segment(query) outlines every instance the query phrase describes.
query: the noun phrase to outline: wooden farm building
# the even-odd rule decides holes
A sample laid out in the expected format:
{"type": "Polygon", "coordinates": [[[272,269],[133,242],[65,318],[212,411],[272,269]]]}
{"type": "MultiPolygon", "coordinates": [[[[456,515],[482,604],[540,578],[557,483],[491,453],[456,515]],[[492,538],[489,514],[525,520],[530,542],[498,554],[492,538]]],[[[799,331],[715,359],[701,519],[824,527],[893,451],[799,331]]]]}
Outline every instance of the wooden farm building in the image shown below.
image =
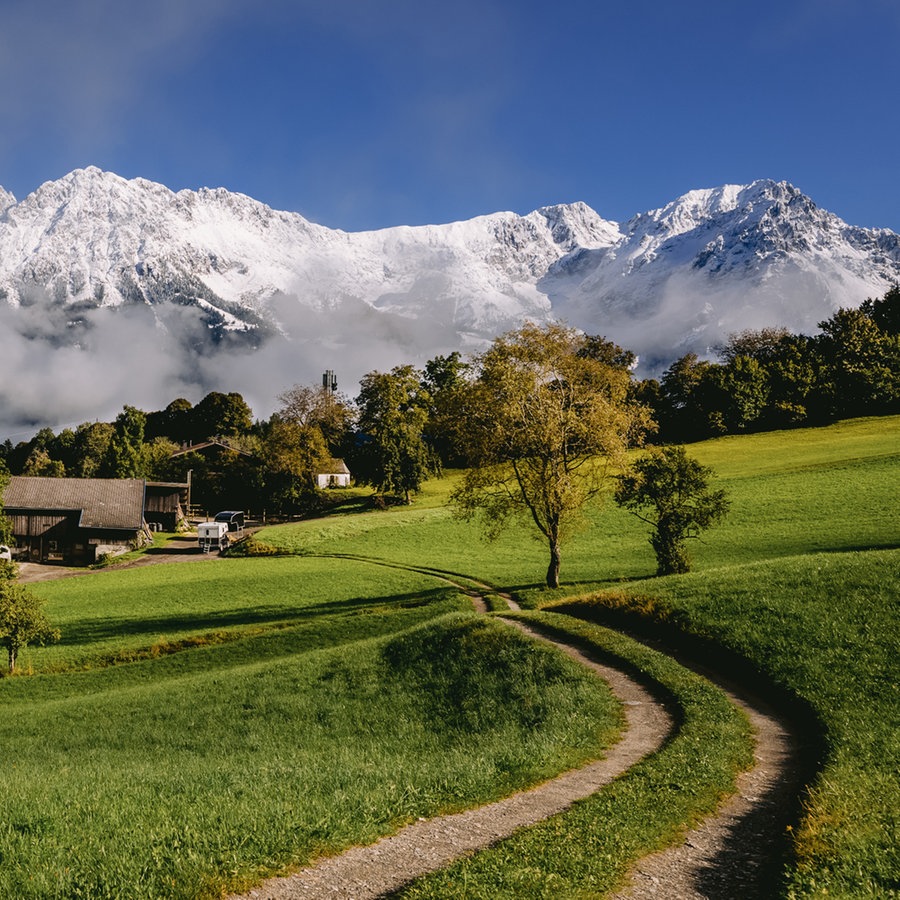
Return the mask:
{"type": "Polygon", "coordinates": [[[145,487],[144,512],[145,521],[151,529],[172,532],[179,531],[185,526],[188,509],[190,485],[186,483],[172,482],[148,482],[145,487]]]}
{"type": "Polygon", "coordinates": [[[142,545],[150,539],[145,512],[145,498],[150,497],[153,522],[176,522],[182,491],[187,485],[159,485],[149,488],[143,479],[91,479],[13,476],[3,494],[4,511],[12,522],[17,559],[35,562],[57,562],[74,565],[92,564],[105,554],[117,554],[142,545]]]}

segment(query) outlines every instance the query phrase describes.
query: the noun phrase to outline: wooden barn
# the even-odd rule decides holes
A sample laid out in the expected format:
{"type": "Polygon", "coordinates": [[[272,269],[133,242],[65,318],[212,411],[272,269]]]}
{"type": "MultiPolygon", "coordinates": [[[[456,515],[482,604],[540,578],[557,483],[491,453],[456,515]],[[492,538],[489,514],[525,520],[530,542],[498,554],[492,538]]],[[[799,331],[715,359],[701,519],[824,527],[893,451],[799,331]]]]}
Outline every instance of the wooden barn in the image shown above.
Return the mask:
{"type": "Polygon", "coordinates": [[[141,545],[150,539],[144,516],[145,484],[144,479],[90,479],[13,476],[3,494],[5,513],[12,520],[16,557],[24,561],[78,565],[93,564],[104,554],[117,554],[141,545]]]}
{"type": "Polygon", "coordinates": [[[189,501],[190,487],[189,483],[171,482],[155,482],[147,481],[145,487],[144,510],[144,518],[151,530],[174,532],[181,530],[185,527],[189,501]]]}

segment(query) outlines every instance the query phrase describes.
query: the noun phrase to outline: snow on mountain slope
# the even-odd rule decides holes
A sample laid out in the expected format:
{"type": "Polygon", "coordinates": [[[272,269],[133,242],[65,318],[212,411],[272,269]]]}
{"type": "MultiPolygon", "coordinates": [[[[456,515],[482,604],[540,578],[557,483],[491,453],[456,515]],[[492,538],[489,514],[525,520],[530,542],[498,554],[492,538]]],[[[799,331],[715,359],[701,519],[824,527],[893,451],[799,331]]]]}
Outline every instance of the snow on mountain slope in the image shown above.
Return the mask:
{"type": "Polygon", "coordinates": [[[651,368],[689,350],[702,353],[731,332],[774,325],[810,333],[839,306],[856,306],[868,296],[879,296],[900,278],[900,237],[891,231],[851,227],[788,184],[761,180],[750,185],[693,191],[659,209],[635,216],[623,225],[621,241],[607,250],[582,252],[564,258],[552,266],[542,284],[556,313],[589,330],[601,325],[623,343],[640,352],[651,368]]]}
{"type": "Polygon", "coordinates": [[[365,371],[477,346],[526,319],[562,318],[587,331],[606,335],[640,354],[645,371],[656,371],[688,349],[702,353],[731,331],[774,324],[809,333],[838,306],[856,305],[900,280],[900,238],[892,232],[851,227],[788,184],[766,181],[694,191],[618,226],[581,203],[545,207],[523,216],[505,212],[454,223],[355,233],[332,230],[223,189],[173,192],[162,185],[87,168],[45,184],[20,202],[0,187],[0,302],[0,374],[9,384],[27,370],[26,386],[0,400],[0,423],[65,421],[107,415],[125,402],[161,406],[181,392],[193,397],[207,389],[240,390],[264,413],[284,386],[315,380],[322,368],[337,368],[351,386],[365,371]]]}
{"type": "Polygon", "coordinates": [[[7,191],[0,185],[0,216],[9,207],[15,204],[16,200],[13,194],[7,191]]]}
{"type": "Polygon", "coordinates": [[[482,331],[511,326],[527,315],[546,315],[550,306],[533,285],[550,264],[576,245],[595,247],[613,242],[618,232],[584,205],[551,208],[523,217],[503,213],[462,223],[351,234],[316,226],[297,214],[277,212],[249,198],[222,190],[173,191],[140,179],[130,181],[90,168],[43,186],[21,203],[9,207],[0,222],[0,295],[13,307],[43,290],[57,302],[78,306],[119,306],[132,301],[154,305],[178,295],[203,305],[211,324],[227,329],[257,329],[265,320],[269,300],[277,293],[294,296],[302,306],[319,310],[337,308],[350,299],[405,315],[430,315],[456,329],[482,331]]]}

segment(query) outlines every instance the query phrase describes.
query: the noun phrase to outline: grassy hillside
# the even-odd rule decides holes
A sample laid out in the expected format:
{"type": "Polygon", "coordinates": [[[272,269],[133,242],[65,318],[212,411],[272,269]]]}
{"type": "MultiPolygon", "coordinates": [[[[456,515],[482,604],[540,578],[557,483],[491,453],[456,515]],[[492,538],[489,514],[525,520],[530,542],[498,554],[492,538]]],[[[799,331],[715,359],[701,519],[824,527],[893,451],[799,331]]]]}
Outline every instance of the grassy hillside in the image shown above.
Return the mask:
{"type": "Polygon", "coordinates": [[[596,755],[619,732],[620,712],[603,685],[572,662],[470,612],[448,614],[459,602],[425,596],[385,606],[354,601],[351,611],[323,610],[272,630],[271,611],[264,605],[259,634],[127,665],[0,681],[0,746],[8,748],[1,776],[5,810],[0,828],[0,896],[21,898],[70,897],[215,897],[226,883],[235,887],[325,851],[372,840],[412,819],[493,799],[596,755]]]}
{"type": "MultiPolygon", "coordinates": [[[[815,552],[894,547],[900,542],[900,416],[854,420],[823,428],[724,438],[689,446],[688,453],[716,470],[715,485],[724,487],[732,500],[732,511],[725,523],[707,534],[691,548],[698,570],[815,552]]],[[[307,554],[348,553],[479,576],[498,585],[519,590],[534,606],[545,605],[549,597],[543,586],[547,552],[526,524],[504,533],[498,541],[486,544],[477,525],[456,521],[446,504],[454,477],[427,483],[422,496],[412,507],[396,507],[384,512],[329,518],[264,529],[258,539],[289,552],[307,554]]],[[[561,597],[583,589],[650,576],[656,568],[645,525],[607,500],[588,512],[589,526],[563,549],[561,597]]]]}
{"type": "MultiPolygon", "coordinates": [[[[461,573],[516,593],[526,604],[562,622],[624,608],[725,645],[814,712],[824,736],[822,766],[791,845],[796,855],[781,891],[786,895],[888,896],[900,886],[897,832],[900,684],[900,417],[851,421],[827,428],[722,439],[692,446],[688,452],[715,468],[734,505],[730,518],[694,547],[695,574],[658,580],[644,525],[610,504],[590,511],[590,526],[564,549],[561,590],[541,589],[546,552],[524,526],[487,545],[475,526],[454,520],[445,504],[454,476],[431,483],[412,507],[350,514],[263,530],[259,538],[299,557],[218,560],[106,572],[40,586],[64,640],[55,647],[27,650],[20,663],[37,676],[0,679],[0,747],[9,748],[1,777],[7,812],[0,824],[0,897],[216,896],[223,878],[234,883],[301,861],[317,851],[369,839],[411,818],[493,797],[592,755],[614,734],[620,718],[608,695],[577,667],[470,613],[470,602],[436,574],[393,566],[461,573]]],[[[589,875],[599,891],[645,843],[591,853],[591,828],[562,826],[572,857],[609,868],[589,875]]],[[[660,806],[653,778],[641,774],[627,792],[604,796],[601,821],[627,821],[629,808],[660,806]]],[[[529,877],[536,897],[553,880],[560,853],[537,853],[529,877]]],[[[496,864],[482,893],[471,881],[468,897],[496,896],[496,864]]],[[[679,762],[662,758],[656,775],[666,780],[679,762]]],[[[516,871],[521,856],[500,850],[502,863],[516,871]]],[[[703,794],[698,773],[686,791],[703,794]]],[[[660,822],[656,840],[674,826],[660,822]]],[[[740,757],[736,744],[721,759],[740,757]]]]}
{"type": "MultiPolygon", "coordinates": [[[[345,549],[404,561],[415,559],[437,566],[480,572],[502,588],[516,590],[529,605],[545,607],[565,598],[567,612],[604,618],[604,610],[628,608],[662,622],[667,629],[704,636],[737,652],[774,684],[806,703],[824,732],[820,769],[791,844],[795,856],[783,890],[791,895],[890,896],[900,888],[900,832],[896,812],[900,805],[900,619],[900,417],[851,420],[826,428],[727,438],[690,446],[690,453],[716,470],[734,505],[729,519],[694,547],[696,573],[664,579],[650,578],[656,566],[642,525],[609,504],[592,513],[592,528],[574,541],[563,558],[563,589],[550,593],[536,584],[544,565],[541,549],[524,531],[506,535],[498,546],[484,546],[475,528],[455,522],[441,507],[388,513],[369,531],[360,520],[340,540],[345,549]]],[[[315,531],[298,526],[268,533],[265,539],[306,552],[322,551],[315,531]]],[[[328,541],[337,540],[341,523],[335,522],[328,541]]]]}

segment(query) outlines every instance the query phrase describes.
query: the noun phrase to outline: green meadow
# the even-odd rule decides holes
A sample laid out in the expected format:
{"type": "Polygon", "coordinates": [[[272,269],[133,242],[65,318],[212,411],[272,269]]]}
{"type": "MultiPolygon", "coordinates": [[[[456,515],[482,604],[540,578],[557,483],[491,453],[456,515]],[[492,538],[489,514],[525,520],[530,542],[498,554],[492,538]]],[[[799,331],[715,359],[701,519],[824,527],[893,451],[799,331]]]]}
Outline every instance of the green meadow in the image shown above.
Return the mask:
{"type": "Polygon", "coordinates": [[[802,712],[815,755],[810,785],[785,844],[786,864],[773,877],[772,896],[894,897],[900,889],[900,627],[900,417],[851,420],[826,428],[726,438],[689,446],[689,453],[714,469],[733,502],[731,515],[692,548],[695,566],[689,575],[658,579],[644,524],[607,502],[589,511],[586,527],[564,548],[560,590],[542,589],[546,552],[523,525],[487,544],[476,525],[455,520],[445,504],[456,475],[430,482],[412,506],[368,512],[358,504],[321,519],[264,529],[256,540],[286,555],[210,560],[95,573],[39,586],[62,642],[22,653],[23,676],[0,680],[4,814],[0,820],[0,897],[209,897],[390,831],[417,817],[493,799],[600,754],[621,728],[621,714],[602,685],[556,652],[520,637],[501,621],[473,614],[470,600],[454,585],[472,579],[515,594],[541,627],[574,635],[601,655],[619,656],[660,686],[680,710],[681,732],[668,746],[591,801],[409,889],[409,896],[529,897],[601,896],[618,883],[635,857],[676,838],[682,828],[713,808],[748,759],[746,725],[672,661],[600,627],[606,621],[644,622],[675,642],[686,635],[726,651],[802,712]]]}

